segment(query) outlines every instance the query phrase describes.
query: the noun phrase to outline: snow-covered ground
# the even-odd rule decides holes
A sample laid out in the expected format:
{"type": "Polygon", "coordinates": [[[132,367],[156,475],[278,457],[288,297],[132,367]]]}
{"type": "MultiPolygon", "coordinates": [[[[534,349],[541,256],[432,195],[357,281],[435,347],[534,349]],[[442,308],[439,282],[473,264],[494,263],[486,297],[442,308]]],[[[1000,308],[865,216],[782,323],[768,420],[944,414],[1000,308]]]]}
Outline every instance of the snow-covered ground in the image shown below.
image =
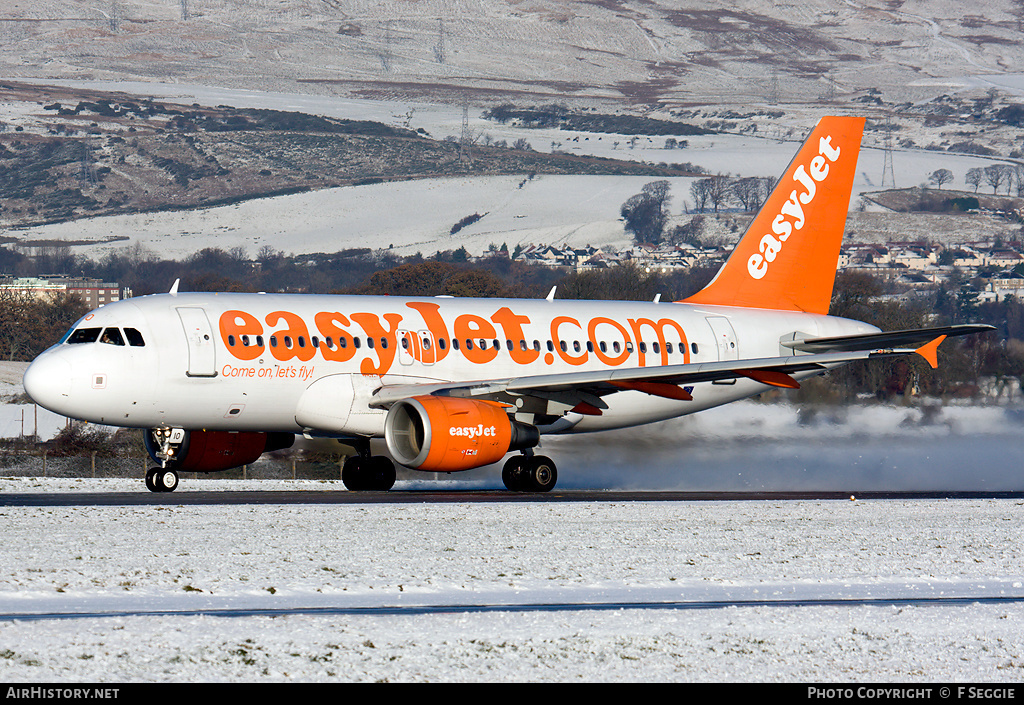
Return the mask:
{"type": "MultiPolygon", "coordinates": [[[[33,620],[0,618],[0,679],[7,682],[270,681],[754,681],[872,682],[1019,681],[1024,673],[1024,602],[990,602],[981,598],[1024,597],[1019,545],[1021,501],[1015,499],[886,501],[857,499],[857,493],[873,489],[1020,490],[1021,416],[1013,407],[860,407],[802,410],[788,405],[745,402],[628,432],[545,440],[545,452],[558,459],[561,488],[594,487],[645,489],[826,489],[850,492],[852,501],[637,502],[456,504],[185,506],[105,507],[0,507],[5,549],[0,552],[0,614],[117,612],[116,616],[33,620]],[[688,607],[685,603],[764,600],[900,599],[965,597],[965,602],[941,604],[688,607]],[[275,616],[219,616],[211,611],[231,609],[304,610],[275,616]],[[550,611],[529,606],[552,603],[584,606],[550,611]],[[621,603],[648,603],[653,608],[609,608],[621,603]],[[409,608],[373,614],[360,608],[409,608]],[[310,612],[316,607],[348,611],[333,614],[310,612]],[[507,606],[507,610],[473,609],[475,605],[507,606]]],[[[75,479],[20,477],[15,467],[0,477],[0,494],[75,492],[145,492],[141,478],[75,479]]],[[[184,479],[178,492],[256,490],[346,491],[338,481],[184,479]]],[[[442,487],[499,488],[498,472],[492,468],[457,476],[442,487]]],[[[0,365],[1,393],[20,393],[19,364],[0,365]]],[[[426,480],[398,482],[396,492],[434,486],[426,480]]]]}
{"type": "MultiPolygon", "coordinates": [[[[4,551],[0,553],[0,613],[180,610],[185,613],[0,621],[0,676],[5,682],[272,681],[604,681],[1019,682],[1024,668],[1024,602],[974,603],[970,598],[1024,596],[1024,577],[1019,558],[1019,500],[855,501],[510,503],[506,504],[84,507],[3,507],[4,551]],[[967,597],[964,604],[622,609],[524,610],[535,604],[795,599],[894,599],[910,597],[967,597]],[[277,609],[448,606],[439,612],[313,614],[225,617],[196,611],[230,608],[277,609]],[[508,610],[476,611],[470,605],[507,605],[508,610]]],[[[4,480],[0,491],[128,490],[124,480],[4,480]]]]}
{"type": "MultiPolygon", "coordinates": [[[[525,182],[522,175],[433,179],[347,187],[249,201],[215,208],[87,218],[17,230],[12,234],[25,241],[97,242],[75,248],[96,260],[109,251],[141,244],[162,257],[181,259],[205,247],[244,248],[253,257],[264,245],[292,254],[335,252],[354,247],[389,249],[402,256],[465,248],[473,255],[482,254],[491,245],[567,244],[576,247],[627,247],[632,244],[618,212],[622,204],[656,177],[612,176],[540,176],[525,182]],[[449,233],[454,224],[475,212],[485,216],[453,237],[449,233]]],[[[716,175],[778,177],[793,157],[802,138],[827,111],[806,111],[806,125],[780,127],[787,139],[729,134],[688,137],[688,149],[665,150],[665,137],[642,138],[632,150],[626,146],[628,136],[516,128],[484,120],[475,109],[471,126],[473,133],[510,141],[524,137],[540,151],[562,150],[597,156],[661,163],[691,162],[716,175]]],[[[64,81],[75,86],[140,93],[180,102],[294,110],[352,119],[368,119],[425,129],[436,138],[461,134],[461,106],[364,100],[225,89],[194,85],[64,81]]],[[[952,169],[959,183],[968,168],[992,164],[992,159],[922,150],[895,150],[892,164],[897,186],[906,187],[927,183],[928,175],[940,168],[952,169]]],[[[858,166],[851,208],[859,208],[859,195],[882,188],[885,158],[876,134],[866,135],[858,166]]],[[[692,178],[672,178],[671,209],[676,218],[693,202],[689,191],[692,178]]],[[[3,121],[18,124],[17,106],[6,106],[3,121]]]]}

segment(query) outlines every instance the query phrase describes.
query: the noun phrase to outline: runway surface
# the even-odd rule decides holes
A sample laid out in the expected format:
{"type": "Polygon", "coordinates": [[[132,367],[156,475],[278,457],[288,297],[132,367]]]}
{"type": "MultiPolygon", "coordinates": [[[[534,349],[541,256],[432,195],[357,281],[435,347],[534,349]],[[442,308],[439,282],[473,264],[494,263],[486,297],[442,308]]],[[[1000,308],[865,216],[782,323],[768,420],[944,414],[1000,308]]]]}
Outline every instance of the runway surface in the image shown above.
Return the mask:
{"type": "Polygon", "coordinates": [[[924,596],[907,594],[882,597],[821,597],[788,599],[782,598],[643,601],[574,602],[465,604],[305,607],[248,607],[189,609],[119,609],[52,612],[0,612],[0,621],[27,621],[98,618],[149,617],[215,617],[232,618],[298,615],[315,616],[398,616],[471,614],[492,612],[515,613],[560,612],[592,612],[623,610],[701,610],[735,608],[777,607],[781,608],[808,607],[929,607],[980,604],[988,605],[1024,603],[1024,594],[987,594],[924,596]]]}
{"type": "Polygon", "coordinates": [[[53,492],[0,494],[0,506],[117,506],[254,505],[277,504],[299,505],[308,504],[392,504],[498,503],[653,502],[730,501],[861,500],[967,499],[1024,499],[1024,491],[1001,492],[951,491],[895,492],[883,491],[859,492],[818,491],[784,492],[715,492],[579,490],[544,493],[521,493],[497,490],[356,492],[342,491],[206,491],[154,493],[139,489],[139,492],[53,492]]]}

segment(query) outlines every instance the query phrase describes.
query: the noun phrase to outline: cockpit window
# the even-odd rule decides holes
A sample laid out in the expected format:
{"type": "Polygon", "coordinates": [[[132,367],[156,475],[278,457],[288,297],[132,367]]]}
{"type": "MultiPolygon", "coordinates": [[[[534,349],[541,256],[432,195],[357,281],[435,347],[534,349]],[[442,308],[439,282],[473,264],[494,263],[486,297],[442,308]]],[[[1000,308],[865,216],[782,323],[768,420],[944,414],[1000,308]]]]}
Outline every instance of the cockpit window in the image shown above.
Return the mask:
{"type": "Polygon", "coordinates": [[[80,328],[74,331],[67,340],[68,344],[93,343],[98,339],[101,329],[97,327],[95,328],[80,328]]]}
{"type": "Polygon", "coordinates": [[[144,340],[141,334],[137,329],[131,328],[125,328],[124,332],[130,346],[139,347],[145,346],[144,340]]]}
{"type": "Polygon", "coordinates": [[[84,327],[73,330],[66,337],[66,342],[70,344],[93,343],[97,342],[124,347],[127,338],[127,344],[134,347],[144,347],[145,343],[143,336],[137,329],[131,328],[120,329],[116,327],[101,328],[97,327],[84,327]]]}
{"type": "Polygon", "coordinates": [[[100,342],[113,345],[124,346],[125,342],[120,330],[117,328],[105,328],[100,338],[100,342]]]}

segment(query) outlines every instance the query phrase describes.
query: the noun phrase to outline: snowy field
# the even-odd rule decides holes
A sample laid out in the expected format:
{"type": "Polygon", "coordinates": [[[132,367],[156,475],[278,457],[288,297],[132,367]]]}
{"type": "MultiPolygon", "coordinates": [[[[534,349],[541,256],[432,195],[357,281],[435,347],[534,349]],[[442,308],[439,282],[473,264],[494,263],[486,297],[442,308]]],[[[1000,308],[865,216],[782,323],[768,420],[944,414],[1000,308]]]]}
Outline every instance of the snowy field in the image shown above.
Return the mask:
{"type": "MultiPolygon", "coordinates": [[[[1022,490],[1018,460],[1024,452],[1019,413],[1006,407],[947,407],[930,412],[904,407],[856,407],[800,413],[796,407],[745,402],[628,432],[545,440],[545,450],[559,462],[561,489],[824,489],[849,491],[851,500],[773,501],[194,506],[178,504],[130,507],[0,507],[5,549],[0,554],[0,681],[131,683],[165,681],[283,682],[350,681],[509,682],[516,681],[1019,682],[1024,674],[1024,580],[1019,547],[1022,501],[1016,499],[864,500],[856,493],[874,489],[1022,490]],[[12,619],[2,614],[108,613],[74,618],[12,619]],[[803,606],[725,604],[765,600],[811,601],[803,606]],[[963,598],[944,604],[904,604],[906,598],[963,598]],[[277,614],[226,616],[224,610],[268,610],[277,614]]],[[[145,492],[140,478],[72,479],[0,476],[0,494],[79,492],[145,492]]],[[[261,490],[345,491],[340,482],[184,479],[178,492],[261,490]]],[[[498,471],[490,467],[442,483],[399,481],[395,490],[499,488],[498,471]]]]}
{"type": "MultiPolygon", "coordinates": [[[[388,249],[401,256],[464,248],[476,256],[492,245],[560,245],[623,248],[633,244],[620,219],[620,205],[656,177],[614,176],[539,176],[523,184],[523,175],[512,176],[445,178],[346,187],[249,201],[215,208],[87,218],[12,231],[23,241],[97,242],[75,248],[92,259],[138,243],[166,258],[181,259],[205,247],[243,248],[253,257],[264,245],[292,254],[331,252],[360,247],[388,249]],[[449,230],[455,223],[474,212],[485,216],[452,237],[449,230]]],[[[561,150],[597,156],[652,162],[692,162],[717,175],[779,177],[795,154],[802,140],[826,111],[802,111],[803,124],[779,126],[787,139],[726,134],[689,137],[686,150],[665,150],[665,137],[643,138],[633,150],[625,146],[628,136],[515,128],[482,119],[476,109],[470,124],[473,133],[511,142],[524,137],[539,151],[561,150]]],[[[225,89],[193,85],[143,83],[48,81],[104,90],[122,90],[178,102],[296,110],[342,118],[376,120],[392,125],[426,129],[435,139],[461,134],[461,106],[364,100],[225,89]]],[[[900,188],[925,184],[929,174],[941,167],[953,170],[958,182],[969,168],[993,163],[989,158],[921,150],[896,150],[893,156],[894,175],[900,188]]],[[[860,193],[881,190],[884,161],[876,133],[865,136],[855,181],[851,210],[858,207],[860,193]]],[[[690,178],[672,178],[670,211],[679,219],[691,203],[690,178]]],[[[39,106],[0,105],[3,121],[17,125],[39,106]]]]}
{"type": "MultiPolygon", "coordinates": [[[[3,507],[5,549],[0,555],[0,613],[181,610],[181,615],[129,615],[37,620],[0,620],[0,678],[6,682],[281,681],[526,681],[1019,682],[1024,674],[1024,602],[972,603],[971,597],[1024,596],[1019,548],[1020,500],[861,501],[647,502],[520,504],[78,507],[3,507]],[[942,605],[738,606],[716,608],[530,609],[526,605],[784,599],[895,598],[908,597],[966,597],[966,602],[942,605]],[[318,608],[408,607],[409,611],[232,617],[196,614],[197,610],[318,608]],[[418,613],[416,606],[450,606],[445,611],[418,613]],[[480,611],[472,605],[507,606],[505,610],[480,611]]],[[[0,479],[0,491],[138,490],[121,480],[45,481],[0,479]]]]}

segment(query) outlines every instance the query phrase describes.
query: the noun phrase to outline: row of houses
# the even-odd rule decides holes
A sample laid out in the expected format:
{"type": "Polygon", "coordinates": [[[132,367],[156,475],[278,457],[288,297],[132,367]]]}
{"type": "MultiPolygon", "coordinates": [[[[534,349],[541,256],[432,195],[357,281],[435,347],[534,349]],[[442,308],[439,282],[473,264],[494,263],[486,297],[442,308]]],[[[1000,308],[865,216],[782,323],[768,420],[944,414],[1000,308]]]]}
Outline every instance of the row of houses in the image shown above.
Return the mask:
{"type": "Polygon", "coordinates": [[[656,247],[643,245],[636,245],[618,250],[597,248],[589,246],[583,248],[559,247],[550,245],[530,246],[520,251],[515,258],[533,264],[545,266],[581,270],[604,269],[626,263],[632,263],[645,268],[664,270],[709,265],[723,262],[728,255],[731,248],[703,248],[686,244],[674,246],[664,245],[656,247]]]}
{"type": "MultiPolygon", "coordinates": [[[[841,249],[838,266],[841,271],[861,272],[890,280],[913,289],[934,288],[955,274],[973,280],[979,278],[984,282],[981,300],[1000,301],[1009,295],[1019,298],[1024,294],[1024,255],[1016,244],[1009,246],[999,242],[965,243],[951,246],[922,242],[895,242],[884,244],[846,244],[841,249]]],[[[689,244],[652,246],[637,245],[617,250],[590,247],[578,248],[547,245],[531,246],[520,250],[516,257],[533,264],[584,271],[616,266],[629,262],[647,270],[665,272],[697,266],[720,266],[730,254],[732,247],[702,247],[689,244]]]]}
{"type": "Polygon", "coordinates": [[[105,282],[97,279],[59,275],[45,275],[37,277],[16,277],[0,275],[0,291],[11,291],[24,293],[41,298],[48,297],[55,293],[68,292],[81,298],[90,309],[131,297],[131,290],[126,288],[122,290],[117,283],[105,282]]]}

